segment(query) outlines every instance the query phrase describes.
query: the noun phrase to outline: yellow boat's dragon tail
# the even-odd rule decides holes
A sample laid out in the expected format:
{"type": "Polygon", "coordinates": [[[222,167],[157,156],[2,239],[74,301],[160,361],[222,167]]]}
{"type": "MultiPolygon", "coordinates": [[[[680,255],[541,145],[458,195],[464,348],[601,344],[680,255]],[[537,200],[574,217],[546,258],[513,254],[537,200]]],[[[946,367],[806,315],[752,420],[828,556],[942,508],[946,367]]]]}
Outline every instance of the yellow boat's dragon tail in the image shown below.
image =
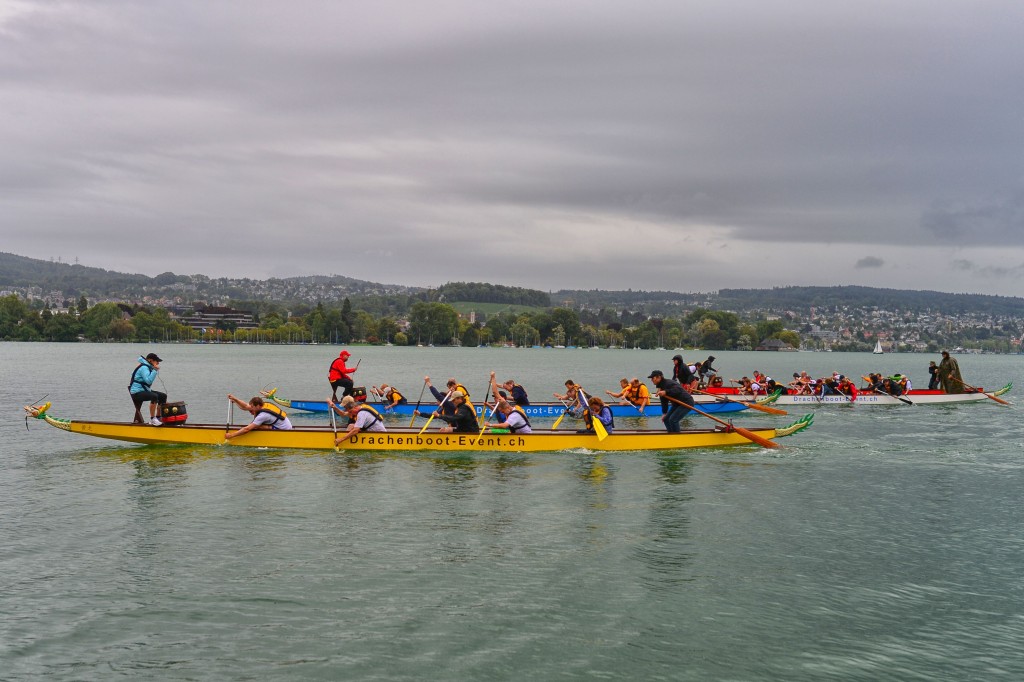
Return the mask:
{"type": "Polygon", "coordinates": [[[776,429],[775,437],[778,438],[795,434],[810,427],[813,421],[813,413],[808,413],[788,426],[776,429]]]}

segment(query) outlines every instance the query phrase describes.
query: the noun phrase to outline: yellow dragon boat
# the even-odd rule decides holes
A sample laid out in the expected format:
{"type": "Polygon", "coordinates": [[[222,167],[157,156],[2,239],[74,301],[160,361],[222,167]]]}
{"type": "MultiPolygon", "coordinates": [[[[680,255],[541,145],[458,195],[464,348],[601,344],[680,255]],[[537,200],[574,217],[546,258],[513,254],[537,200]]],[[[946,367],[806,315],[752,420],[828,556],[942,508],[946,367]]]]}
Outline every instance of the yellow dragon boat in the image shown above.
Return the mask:
{"type": "MultiPolygon", "coordinates": [[[[794,434],[809,427],[814,417],[810,414],[785,427],[745,429],[728,425],[707,429],[688,430],[678,433],[643,430],[617,430],[605,437],[572,431],[536,430],[530,434],[490,433],[445,433],[405,428],[394,428],[384,432],[362,432],[344,442],[341,449],[348,451],[429,451],[550,452],[579,449],[599,451],[653,451],[743,445],[794,434]]],[[[60,430],[107,439],[152,445],[195,445],[282,449],[335,450],[336,431],[330,426],[302,426],[287,430],[254,430],[227,440],[224,433],[239,426],[224,424],[175,425],[152,426],[144,424],[66,419],[52,416],[48,412],[51,403],[24,407],[28,414],[60,430]]]]}

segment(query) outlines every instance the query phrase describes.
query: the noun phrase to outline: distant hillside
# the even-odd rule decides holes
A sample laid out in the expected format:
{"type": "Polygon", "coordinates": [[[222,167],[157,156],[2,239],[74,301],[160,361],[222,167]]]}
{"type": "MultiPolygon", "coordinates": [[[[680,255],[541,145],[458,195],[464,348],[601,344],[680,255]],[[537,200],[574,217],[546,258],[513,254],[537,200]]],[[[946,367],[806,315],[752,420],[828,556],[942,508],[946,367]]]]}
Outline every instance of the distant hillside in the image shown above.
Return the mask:
{"type": "Polygon", "coordinates": [[[1024,302],[1023,298],[972,294],[955,294],[939,292],[872,288],[860,286],[818,287],[802,287],[792,286],[767,289],[721,289],[714,298],[716,307],[723,309],[750,310],[758,309],[787,310],[806,309],[813,306],[820,311],[832,308],[876,308],[889,311],[910,310],[919,312],[930,311],[944,315],[979,313],[1024,317],[1024,302]]]}
{"type": "Polygon", "coordinates": [[[538,307],[550,307],[551,301],[549,294],[539,290],[530,289],[485,283],[469,282],[448,282],[437,289],[437,300],[444,301],[473,302],[538,307]]]}
{"type": "Polygon", "coordinates": [[[235,298],[245,298],[265,285],[273,287],[271,298],[283,301],[301,299],[299,292],[309,287],[338,290],[344,294],[360,294],[385,292],[410,294],[425,291],[421,288],[379,284],[339,275],[326,275],[263,280],[220,278],[213,278],[203,275],[178,275],[172,272],[166,272],[152,277],[141,274],[125,274],[93,267],[41,260],[0,252],[0,288],[17,288],[38,287],[44,291],[58,290],[73,298],[85,293],[91,296],[137,296],[143,293],[151,293],[176,285],[188,285],[194,287],[204,295],[228,295],[235,298]]]}
{"type": "Polygon", "coordinates": [[[46,261],[0,252],[0,287],[39,287],[45,290],[60,290],[66,293],[88,291],[98,294],[106,294],[152,283],[153,279],[144,275],[119,273],[98,268],[79,265],[46,261]]]}
{"type": "MultiPolygon", "coordinates": [[[[0,252],[0,289],[37,287],[46,293],[58,289],[71,299],[82,295],[127,300],[170,294],[208,300],[223,296],[235,301],[289,306],[339,303],[350,296],[353,306],[380,315],[403,315],[415,300],[430,300],[456,304],[488,304],[488,310],[555,308],[628,310],[643,317],[678,317],[695,308],[761,313],[806,312],[813,306],[819,314],[831,309],[872,309],[948,315],[983,314],[1024,318],[1024,298],[876,288],[858,286],[808,287],[791,286],[766,289],[726,289],[708,293],[634,290],[559,290],[553,294],[533,289],[485,283],[450,282],[433,289],[371,282],[334,274],[263,280],[222,278],[166,272],[156,276],[120,273],[93,267],[34,259],[0,252]]],[[[481,306],[465,306],[481,310],[481,306]]]]}

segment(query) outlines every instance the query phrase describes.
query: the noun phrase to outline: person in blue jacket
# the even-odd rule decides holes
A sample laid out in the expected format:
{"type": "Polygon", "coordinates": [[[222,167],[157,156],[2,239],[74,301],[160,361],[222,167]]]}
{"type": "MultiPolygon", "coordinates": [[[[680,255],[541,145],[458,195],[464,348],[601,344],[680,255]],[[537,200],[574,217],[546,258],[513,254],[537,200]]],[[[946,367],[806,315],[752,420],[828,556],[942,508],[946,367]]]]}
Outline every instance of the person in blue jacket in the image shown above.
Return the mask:
{"type": "Polygon", "coordinates": [[[140,356],[138,360],[138,365],[132,373],[129,386],[130,394],[135,408],[134,423],[141,424],[145,423],[141,413],[141,406],[145,401],[150,400],[150,425],[159,426],[163,423],[156,415],[157,406],[166,404],[167,397],[166,393],[153,390],[152,385],[157,377],[161,360],[155,353],[150,353],[144,357],[140,356]]]}

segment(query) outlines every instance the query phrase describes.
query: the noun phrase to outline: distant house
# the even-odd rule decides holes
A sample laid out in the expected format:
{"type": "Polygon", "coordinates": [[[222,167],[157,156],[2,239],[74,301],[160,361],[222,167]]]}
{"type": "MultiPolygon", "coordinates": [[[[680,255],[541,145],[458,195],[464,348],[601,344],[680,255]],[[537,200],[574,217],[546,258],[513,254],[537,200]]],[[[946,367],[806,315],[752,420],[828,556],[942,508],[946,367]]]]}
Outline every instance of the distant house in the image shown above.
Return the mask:
{"type": "Polygon", "coordinates": [[[760,351],[776,351],[783,352],[794,351],[798,350],[794,348],[780,339],[770,338],[761,341],[757,347],[753,350],[760,351]]]}

